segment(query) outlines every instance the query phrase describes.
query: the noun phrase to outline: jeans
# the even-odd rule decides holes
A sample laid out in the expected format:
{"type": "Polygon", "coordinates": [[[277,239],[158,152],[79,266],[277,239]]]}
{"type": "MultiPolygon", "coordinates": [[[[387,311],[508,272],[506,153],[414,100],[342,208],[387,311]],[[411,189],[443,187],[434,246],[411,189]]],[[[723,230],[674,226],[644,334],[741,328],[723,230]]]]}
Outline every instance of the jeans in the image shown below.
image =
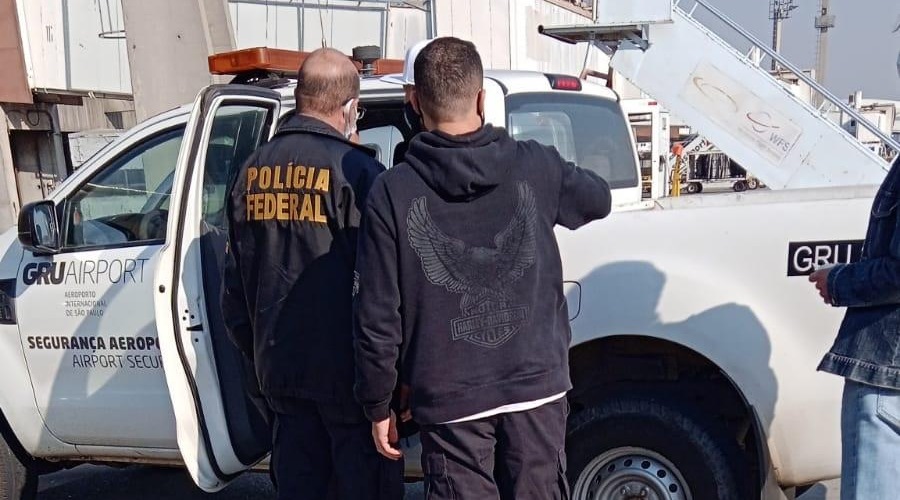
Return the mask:
{"type": "Polygon", "coordinates": [[[843,396],[842,413],[842,463],[841,500],[871,500],[900,498],[900,390],[883,388],[860,383],[846,379],[843,396]]]}

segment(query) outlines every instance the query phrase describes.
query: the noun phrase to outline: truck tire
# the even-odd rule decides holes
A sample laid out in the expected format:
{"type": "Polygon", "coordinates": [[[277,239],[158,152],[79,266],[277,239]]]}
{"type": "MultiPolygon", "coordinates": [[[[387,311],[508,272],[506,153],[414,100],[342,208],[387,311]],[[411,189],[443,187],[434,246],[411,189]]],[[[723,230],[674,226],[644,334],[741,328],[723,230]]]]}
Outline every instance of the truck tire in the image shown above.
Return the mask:
{"type": "Polygon", "coordinates": [[[746,182],[744,181],[738,181],[733,184],[733,190],[736,192],[743,192],[747,190],[748,186],[746,182]]]}
{"type": "Polygon", "coordinates": [[[608,398],[598,406],[581,411],[570,419],[567,439],[568,475],[573,500],[615,500],[635,498],[650,498],[662,500],[748,500],[754,497],[748,487],[749,467],[740,451],[737,443],[721,425],[700,413],[693,411],[683,402],[663,399],[652,393],[621,395],[608,398]]]}
{"type": "Polygon", "coordinates": [[[759,184],[760,184],[758,180],[754,178],[752,178],[747,180],[747,185],[748,189],[752,190],[756,190],[760,187],[759,184]]]}
{"type": "Polygon", "coordinates": [[[686,192],[689,194],[696,194],[701,192],[702,190],[702,185],[698,183],[694,182],[690,183],[688,183],[686,187],[686,192]]]}
{"type": "Polygon", "coordinates": [[[0,439],[0,500],[32,500],[36,498],[38,478],[37,470],[31,463],[30,459],[24,457],[24,451],[17,453],[8,445],[5,439],[0,439]]]}

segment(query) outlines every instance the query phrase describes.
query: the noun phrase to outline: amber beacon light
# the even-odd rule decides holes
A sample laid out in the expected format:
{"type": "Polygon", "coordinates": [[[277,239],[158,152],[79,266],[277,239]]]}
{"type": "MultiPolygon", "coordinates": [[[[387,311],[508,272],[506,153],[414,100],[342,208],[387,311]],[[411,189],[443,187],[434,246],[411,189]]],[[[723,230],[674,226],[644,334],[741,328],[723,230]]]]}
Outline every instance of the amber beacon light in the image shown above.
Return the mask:
{"type": "MultiPolygon", "coordinates": [[[[216,75],[237,75],[250,72],[267,72],[283,75],[296,75],[298,69],[309,53],[305,52],[265,47],[258,47],[220,53],[209,56],[208,63],[210,73],[216,75]]],[[[349,56],[363,76],[401,73],[403,69],[403,61],[395,59],[386,59],[379,57],[355,59],[349,56]]],[[[356,50],[354,52],[380,55],[380,49],[376,51],[371,50],[364,52],[356,50]]],[[[377,49],[377,47],[366,47],[366,49],[377,49]]]]}

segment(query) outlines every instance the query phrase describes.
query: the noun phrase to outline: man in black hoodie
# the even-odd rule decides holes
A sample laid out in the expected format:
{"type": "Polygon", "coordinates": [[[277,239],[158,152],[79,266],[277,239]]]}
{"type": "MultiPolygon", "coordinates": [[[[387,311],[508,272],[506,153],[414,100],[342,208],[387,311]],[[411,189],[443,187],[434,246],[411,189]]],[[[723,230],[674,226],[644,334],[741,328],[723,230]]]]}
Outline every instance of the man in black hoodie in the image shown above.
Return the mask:
{"type": "Polygon", "coordinates": [[[549,500],[566,498],[564,441],[567,410],[565,392],[571,388],[568,366],[569,325],[559,252],[552,228],[557,224],[573,229],[610,213],[610,189],[603,178],[565,162],[556,150],[531,141],[517,143],[502,129],[483,124],[484,95],[481,60],[473,44],[453,38],[439,38],[424,48],[416,60],[413,102],[427,131],[412,140],[404,162],[376,179],[366,204],[357,262],[358,280],[356,340],[357,377],[356,394],[371,422],[377,449],[388,458],[399,459],[389,402],[396,383],[398,361],[405,384],[411,385],[411,411],[422,428],[423,461],[428,499],[484,499],[549,500]]]}
{"type": "Polygon", "coordinates": [[[227,204],[229,224],[229,250],[224,279],[223,311],[229,335],[254,366],[260,388],[274,414],[273,448],[271,466],[280,499],[321,500],[328,498],[330,485],[339,500],[400,500],[403,496],[402,465],[378,456],[369,436],[370,426],[353,395],[352,293],[357,233],[364,199],[375,177],[384,170],[369,151],[348,141],[356,126],[360,81],[354,64],[344,55],[332,49],[320,49],[308,56],[300,70],[296,94],[297,114],[284,123],[270,142],[252,154],[233,180],[227,204]]]}

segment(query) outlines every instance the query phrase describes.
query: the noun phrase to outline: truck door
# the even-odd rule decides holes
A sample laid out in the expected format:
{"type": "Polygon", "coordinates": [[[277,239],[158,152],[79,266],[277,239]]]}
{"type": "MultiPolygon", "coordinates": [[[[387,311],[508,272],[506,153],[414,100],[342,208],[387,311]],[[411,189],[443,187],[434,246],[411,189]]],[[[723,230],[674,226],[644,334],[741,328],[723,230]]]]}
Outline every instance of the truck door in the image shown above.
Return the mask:
{"type": "Polygon", "coordinates": [[[270,434],[260,412],[248,397],[246,389],[254,384],[249,378],[252,373],[245,359],[232,344],[224,331],[220,305],[221,275],[226,239],[224,207],[228,180],[256,148],[269,139],[275,129],[280,108],[280,94],[270,90],[239,85],[213,85],[203,90],[195,102],[176,170],[168,230],[172,236],[162,250],[154,287],[160,349],[176,421],[178,446],[187,468],[197,485],[208,492],[218,490],[239,474],[264,458],[270,450],[270,434]]]}
{"type": "Polygon", "coordinates": [[[26,250],[20,265],[15,291],[21,338],[38,408],[50,432],[60,440],[81,446],[104,446],[174,448],[174,424],[159,351],[152,301],[153,281],[160,249],[166,240],[166,220],[169,210],[169,194],[184,130],[183,117],[151,126],[90,172],[77,186],[55,199],[60,227],[60,251],[54,255],[38,255],[26,250]]]}

